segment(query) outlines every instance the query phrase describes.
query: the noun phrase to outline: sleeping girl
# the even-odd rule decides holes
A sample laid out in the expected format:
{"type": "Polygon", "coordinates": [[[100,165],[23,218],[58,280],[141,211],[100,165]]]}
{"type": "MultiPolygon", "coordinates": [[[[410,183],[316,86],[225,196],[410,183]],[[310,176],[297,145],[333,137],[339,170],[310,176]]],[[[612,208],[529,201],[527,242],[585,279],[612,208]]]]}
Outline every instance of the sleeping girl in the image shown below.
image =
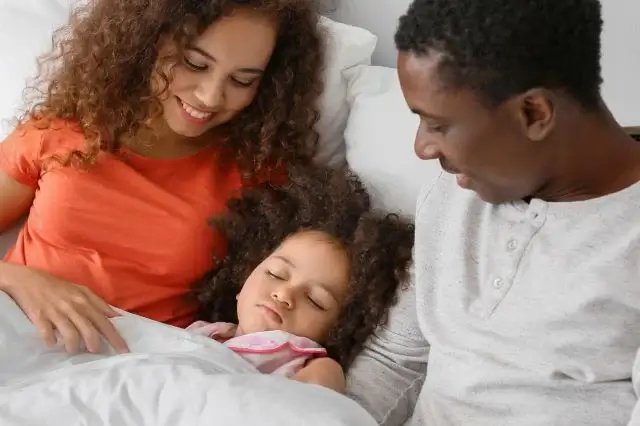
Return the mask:
{"type": "Polygon", "coordinates": [[[372,211],[368,192],[355,176],[327,168],[291,169],[289,183],[282,187],[264,186],[245,191],[240,198],[232,200],[228,206],[228,214],[214,222],[215,228],[226,238],[227,255],[216,262],[218,266],[192,292],[198,304],[198,321],[187,328],[222,342],[265,374],[277,374],[343,392],[345,387],[345,373],[375,328],[383,322],[401,287],[407,282],[413,247],[413,226],[394,215],[379,215],[372,211]]]}

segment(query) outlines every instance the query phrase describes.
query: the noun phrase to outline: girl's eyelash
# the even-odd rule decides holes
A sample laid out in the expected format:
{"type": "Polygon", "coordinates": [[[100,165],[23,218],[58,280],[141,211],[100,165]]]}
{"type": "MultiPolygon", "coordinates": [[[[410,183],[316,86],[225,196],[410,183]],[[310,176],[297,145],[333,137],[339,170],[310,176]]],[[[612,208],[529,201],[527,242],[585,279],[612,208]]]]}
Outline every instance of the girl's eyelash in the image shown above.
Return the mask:
{"type": "Polygon", "coordinates": [[[312,305],[314,305],[316,308],[324,311],[326,309],[313,299],[314,298],[308,297],[308,299],[312,305]]]}
{"type": "Polygon", "coordinates": [[[275,274],[270,271],[268,271],[266,272],[268,276],[274,279],[278,280],[282,280],[283,279],[279,276],[275,274]]]}
{"type": "MultiPolygon", "coordinates": [[[[326,309],[320,304],[314,300],[311,296],[307,296],[308,301],[316,308],[320,310],[325,311],[326,309]]],[[[273,279],[274,279],[282,281],[284,279],[283,278],[279,276],[268,270],[266,270],[266,275],[273,279]]]]}

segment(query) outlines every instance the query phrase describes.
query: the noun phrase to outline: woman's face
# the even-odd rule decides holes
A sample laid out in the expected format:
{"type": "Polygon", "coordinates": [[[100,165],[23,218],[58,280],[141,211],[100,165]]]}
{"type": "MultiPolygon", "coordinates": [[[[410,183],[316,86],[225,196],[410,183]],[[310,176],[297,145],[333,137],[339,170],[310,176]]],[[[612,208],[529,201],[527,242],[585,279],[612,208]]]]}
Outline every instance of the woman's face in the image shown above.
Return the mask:
{"type": "Polygon", "coordinates": [[[257,94],[260,82],[275,47],[277,35],[277,26],[275,20],[259,12],[245,8],[237,8],[232,14],[215,22],[194,41],[193,45],[187,46],[183,60],[177,63],[171,73],[172,77],[168,90],[163,97],[164,117],[170,129],[181,136],[192,138],[199,137],[213,128],[229,121],[254,101],[257,94]]]}

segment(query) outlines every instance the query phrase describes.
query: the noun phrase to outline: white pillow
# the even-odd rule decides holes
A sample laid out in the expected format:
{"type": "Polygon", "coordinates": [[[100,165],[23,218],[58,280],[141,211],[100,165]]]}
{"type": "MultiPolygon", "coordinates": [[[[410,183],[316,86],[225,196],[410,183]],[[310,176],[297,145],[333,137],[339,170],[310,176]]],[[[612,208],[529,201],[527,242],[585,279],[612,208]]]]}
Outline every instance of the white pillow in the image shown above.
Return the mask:
{"type": "Polygon", "coordinates": [[[414,148],[415,135],[419,124],[418,119],[407,107],[398,80],[396,69],[383,67],[362,65],[345,72],[344,75],[348,83],[347,101],[351,109],[345,134],[347,161],[351,169],[359,175],[372,194],[374,207],[412,217],[415,213],[415,205],[418,194],[422,186],[434,180],[441,171],[438,161],[422,161],[415,155],[414,148]]]}
{"type": "Polygon", "coordinates": [[[340,23],[324,17],[321,20],[321,25],[326,31],[328,37],[324,92],[321,98],[321,115],[317,128],[320,134],[319,149],[317,157],[318,162],[336,166],[342,166],[346,164],[345,142],[343,135],[349,114],[349,106],[346,101],[347,91],[347,83],[343,76],[344,72],[357,65],[367,65],[371,63],[371,58],[377,43],[377,37],[365,29],[340,23]]]}
{"type": "MultiPolygon", "coordinates": [[[[0,68],[0,142],[12,129],[12,122],[22,105],[22,92],[27,83],[36,73],[36,57],[50,49],[52,31],[67,21],[73,0],[0,0],[0,54],[4,59],[0,68]]],[[[346,83],[342,77],[342,71],[359,64],[369,64],[377,42],[376,36],[366,30],[333,21],[323,17],[320,22],[328,37],[327,61],[325,69],[325,91],[321,99],[321,115],[317,128],[320,134],[320,144],[317,158],[319,162],[337,166],[345,165],[344,131],[349,112],[346,102],[346,83]]]]}
{"type": "Polygon", "coordinates": [[[28,81],[36,74],[36,57],[42,53],[50,50],[53,30],[63,24],[68,17],[68,6],[62,6],[63,0],[58,1],[26,0],[0,0],[0,55],[4,58],[0,67],[0,141],[6,137],[13,127],[13,120],[23,107],[23,91],[28,81]]]}

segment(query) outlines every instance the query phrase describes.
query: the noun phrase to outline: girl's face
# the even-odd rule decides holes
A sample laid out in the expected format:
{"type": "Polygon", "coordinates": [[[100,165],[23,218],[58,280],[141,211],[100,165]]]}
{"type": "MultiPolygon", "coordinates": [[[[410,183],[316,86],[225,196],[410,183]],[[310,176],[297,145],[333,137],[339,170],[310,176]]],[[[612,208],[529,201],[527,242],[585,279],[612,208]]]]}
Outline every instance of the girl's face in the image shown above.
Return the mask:
{"type": "Polygon", "coordinates": [[[252,103],[256,96],[261,79],[268,64],[276,44],[277,28],[276,22],[268,16],[247,8],[236,8],[232,14],[217,21],[212,25],[190,46],[186,46],[185,57],[171,71],[172,78],[168,90],[163,97],[164,117],[170,129],[177,134],[185,137],[194,138],[205,134],[208,130],[227,122],[252,103]]]}
{"type": "Polygon", "coordinates": [[[287,239],[251,273],[238,296],[238,334],[243,334],[273,330],[280,330],[311,339],[319,343],[323,343],[338,319],[348,291],[349,275],[349,261],[343,248],[324,233],[313,231],[304,231],[293,235],[287,239]]]}

